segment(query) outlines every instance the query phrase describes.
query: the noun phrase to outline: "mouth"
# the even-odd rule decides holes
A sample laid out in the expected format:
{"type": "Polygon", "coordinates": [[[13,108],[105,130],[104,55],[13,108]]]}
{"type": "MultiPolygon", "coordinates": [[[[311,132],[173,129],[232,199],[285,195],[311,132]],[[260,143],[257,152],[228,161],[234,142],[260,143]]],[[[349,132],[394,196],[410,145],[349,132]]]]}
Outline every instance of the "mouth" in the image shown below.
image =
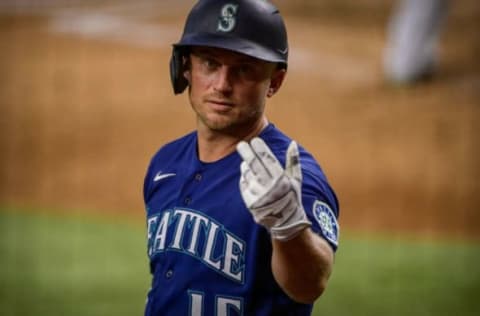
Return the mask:
{"type": "Polygon", "coordinates": [[[218,104],[228,106],[233,106],[233,102],[229,101],[230,100],[214,99],[207,99],[207,102],[214,104],[218,104]]]}
{"type": "Polygon", "coordinates": [[[214,99],[207,99],[206,101],[213,109],[221,111],[225,111],[231,109],[234,105],[234,103],[230,101],[226,100],[214,99]]]}

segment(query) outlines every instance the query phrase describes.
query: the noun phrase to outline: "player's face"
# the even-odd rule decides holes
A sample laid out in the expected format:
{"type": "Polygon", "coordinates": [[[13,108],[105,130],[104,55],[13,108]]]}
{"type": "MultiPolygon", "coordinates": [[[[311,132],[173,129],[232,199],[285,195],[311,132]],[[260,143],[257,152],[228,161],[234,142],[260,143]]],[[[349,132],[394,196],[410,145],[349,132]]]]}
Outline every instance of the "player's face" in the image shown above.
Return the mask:
{"type": "Polygon", "coordinates": [[[221,49],[202,47],[194,47],[190,55],[190,71],[187,71],[186,76],[190,83],[189,94],[191,105],[197,115],[199,125],[213,131],[234,132],[240,129],[249,129],[262,122],[266,98],[274,94],[280,86],[285,74],[284,70],[277,69],[276,64],[267,62],[241,54],[221,49]]]}

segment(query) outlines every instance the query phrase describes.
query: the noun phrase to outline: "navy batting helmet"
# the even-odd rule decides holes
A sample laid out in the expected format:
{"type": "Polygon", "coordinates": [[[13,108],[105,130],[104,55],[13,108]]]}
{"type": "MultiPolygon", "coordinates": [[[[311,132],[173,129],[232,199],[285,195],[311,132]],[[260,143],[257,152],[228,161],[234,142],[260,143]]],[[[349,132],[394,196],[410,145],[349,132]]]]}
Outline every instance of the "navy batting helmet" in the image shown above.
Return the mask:
{"type": "Polygon", "coordinates": [[[206,46],[226,49],[266,61],[278,63],[286,68],[288,57],[288,46],[286,28],[278,9],[272,4],[265,0],[200,0],[195,4],[187,18],[182,37],[179,42],[173,45],[172,57],[170,63],[170,71],[172,83],[175,94],[182,93],[189,84],[183,75],[185,68],[184,56],[188,53],[188,48],[192,46],[206,46]]]}

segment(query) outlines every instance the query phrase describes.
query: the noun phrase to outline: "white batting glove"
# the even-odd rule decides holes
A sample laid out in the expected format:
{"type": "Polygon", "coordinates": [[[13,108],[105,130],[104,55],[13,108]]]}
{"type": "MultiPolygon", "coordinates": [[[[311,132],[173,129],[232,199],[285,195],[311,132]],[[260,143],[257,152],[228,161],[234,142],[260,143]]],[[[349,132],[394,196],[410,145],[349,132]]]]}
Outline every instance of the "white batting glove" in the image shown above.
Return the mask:
{"type": "Polygon", "coordinates": [[[250,144],[243,141],[237,145],[237,150],[243,160],[241,164],[240,191],[246,205],[252,214],[255,221],[268,229],[273,238],[283,241],[291,239],[307,227],[311,227],[311,223],[307,218],[301,200],[301,193],[302,175],[298,147],[295,141],[290,142],[286,155],[286,166],[284,170],[279,162],[264,141],[258,137],[251,140],[250,144]]]}

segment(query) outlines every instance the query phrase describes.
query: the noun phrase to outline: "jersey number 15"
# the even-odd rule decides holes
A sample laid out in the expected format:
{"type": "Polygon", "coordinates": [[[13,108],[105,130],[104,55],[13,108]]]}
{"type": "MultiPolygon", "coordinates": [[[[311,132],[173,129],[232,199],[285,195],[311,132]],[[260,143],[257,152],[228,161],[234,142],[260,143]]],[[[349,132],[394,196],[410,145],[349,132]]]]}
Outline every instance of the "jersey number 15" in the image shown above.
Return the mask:
{"type": "MultiPolygon", "coordinates": [[[[236,297],[231,297],[216,295],[215,300],[215,316],[232,316],[234,315],[243,316],[243,299],[236,297]]],[[[190,290],[188,293],[189,297],[190,316],[204,316],[203,310],[204,304],[204,293],[190,290]]]]}

